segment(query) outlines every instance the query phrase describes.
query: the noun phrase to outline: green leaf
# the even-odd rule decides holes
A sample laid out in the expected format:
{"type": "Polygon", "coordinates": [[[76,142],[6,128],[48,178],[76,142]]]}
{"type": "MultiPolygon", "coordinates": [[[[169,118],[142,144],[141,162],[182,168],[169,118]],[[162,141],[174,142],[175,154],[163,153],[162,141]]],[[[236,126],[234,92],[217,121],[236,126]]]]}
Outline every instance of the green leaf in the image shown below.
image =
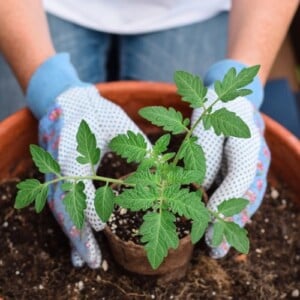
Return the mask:
{"type": "Polygon", "coordinates": [[[243,138],[249,138],[251,135],[250,131],[248,127],[244,121],[233,112],[229,111],[225,108],[221,108],[210,115],[210,122],[216,134],[218,135],[222,134],[227,137],[228,136],[238,137],[243,138]]]}
{"type": "Polygon", "coordinates": [[[48,191],[48,186],[45,184],[40,183],[38,180],[34,179],[25,179],[27,180],[21,182],[17,184],[18,191],[15,202],[14,206],[16,209],[20,209],[25,207],[29,205],[33,202],[36,201],[36,212],[40,212],[44,206],[45,205],[48,191]]]}
{"type": "Polygon", "coordinates": [[[191,231],[191,240],[193,244],[197,243],[203,236],[208,226],[208,221],[205,219],[200,219],[196,220],[193,220],[191,231]]]}
{"type": "Polygon", "coordinates": [[[204,115],[202,120],[204,128],[206,129],[204,130],[209,130],[212,125],[211,122],[210,118],[210,114],[205,114],[207,115],[204,115]]]}
{"type": "Polygon", "coordinates": [[[142,243],[146,243],[145,248],[147,255],[149,261],[153,269],[157,269],[167,255],[170,248],[176,249],[179,244],[179,239],[176,232],[176,227],[174,223],[176,218],[173,214],[167,211],[162,211],[161,213],[151,212],[148,213],[143,217],[144,221],[139,231],[142,236],[141,241],[142,243]]]}
{"type": "Polygon", "coordinates": [[[198,108],[202,107],[206,99],[205,98],[207,92],[207,88],[204,85],[202,81],[199,77],[184,71],[176,71],[174,74],[174,80],[176,84],[177,88],[177,92],[182,96],[182,100],[188,102],[192,108],[198,108]]]}
{"type": "Polygon", "coordinates": [[[212,242],[212,246],[216,247],[221,244],[222,240],[223,240],[223,236],[225,227],[225,222],[221,221],[216,221],[213,225],[213,231],[212,242]]]}
{"type": "Polygon", "coordinates": [[[195,170],[186,170],[181,167],[177,166],[170,164],[172,165],[168,165],[167,175],[167,179],[168,183],[173,184],[188,184],[195,183],[199,181],[199,172],[195,170]]]}
{"type": "Polygon", "coordinates": [[[141,161],[143,162],[140,162],[137,168],[137,171],[140,171],[149,169],[154,166],[155,166],[156,162],[156,159],[153,157],[146,157],[141,161]]]}
{"type": "Polygon", "coordinates": [[[151,207],[154,201],[157,200],[158,195],[157,191],[153,187],[149,187],[141,185],[136,185],[135,187],[131,189],[127,189],[120,194],[120,195],[115,198],[115,203],[121,206],[122,207],[127,208],[133,211],[146,210],[151,207]]]}
{"type": "Polygon", "coordinates": [[[188,140],[184,141],[184,142],[180,151],[179,152],[179,158],[183,158],[185,169],[192,170],[194,170],[198,172],[198,178],[197,183],[201,184],[204,178],[206,172],[206,168],[205,157],[202,147],[196,143],[197,138],[193,137],[188,140]]]}
{"type": "Polygon", "coordinates": [[[141,185],[143,186],[154,185],[158,183],[158,179],[155,173],[154,173],[147,169],[147,170],[140,169],[142,170],[137,170],[137,171],[131,174],[126,178],[124,182],[127,183],[141,185]]]}
{"type": "Polygon", "coordinates": [[[109,219],[113,211],[114,206],[114,202],[115,196],[110,186],[104,186],[102,187],[101,187],[96,190],[94,203],[96,212],[99,217],[103,222],[107,222],[109,219]]]}
{"type": "Polygon", "coordinates": [[[186,126],[184,124],[183,117],[181,113],[182,112],[177,111],[173,108],[172,107],[168,108],[161,106],[153,106],[149,107],[145,107],[139,110],[139,114],[144,118],[149,121],[153,124],[157,126],[163,127],[164,130],[172,132],[174,134],[178,134],[188,130],[186,126]]]}
{"type": "Polygon", "coordinates": [[[60,171],[60,167],[59,165],[51,155],[51,154],[46,151],[42,148],[36,145],[31,144],[33,145],[30,145],[30,152],[33,160],[35,164],[38,168],[41,173],[53,173],[57,175],[59,175],[60,171]]]}
{"type": "Polygon", "coordinates": [[[218,204],[218,212],[222,214],[226,217],[234,216],[234,215],[239,213],[244,209],[245,209],[249,202],[248,200],[241,198],[231,198],[231,199],[223,201],[219,206],[218,204]]]}
{"type": "Polygon", "coordinates": [[[216,92],[218,96],[223,102],[227,102],[235,99],[240,96],[245,96],[252,93],[252,91],[248,89],[242,89],[252,82],[257,74],[259,69],[258,65],[242,69],[237,75],[236,68],[231,68],[225,75],[222,81],[216,81],[214,85],[216,92]]]}
{"type": "Polygon", "coordinates": [[[170,142],[171,135],[169,134],[164,134],[166,135],[162,135],[155,143],[153,147],[153,152],[157,155],[161,154],[161,153],[166,151],[170,142]]]}
{"type": "Polygon", "coordinates": [[[167,153],[161,156],[161,160],[164,162],[166,162],[173,158],[176,154],[175,152],[169,152],[171,153],[167,153]]]}
{"type": "Polygon", "coordinates": [[[180,186],[168,186],[164,192],[164,196],[172,212],[185,217],[188,219],[196,220],[209,221],[210,217],[208,210],[205,207],[199,196],[196,192],[191,192],[187,189],[180,189],[180,186]]]}
{"type": "Polygon", "coordinates": [[[89,126],[85,120],[82,120],[76,135],[77,144],[77,151],[83,156],[79,156],[75,159],[81,164],[89,164],[93,165],[97,164],[100,158],[100,150],[97,146],[97,143],[95,135],[94,135],[89,127],[89,126]]]}
{"type": "Polygon", "coordinates": [[[247,254],[249,251],[249,240],[247,236],[247,232],[245,229],[240,227],[240,226],[233,222],[224,222],[225,225],[224,232],[225,237],[228,243],[238,251],[247,254]]]}
{"type": "Polygon", "coordinates": [[[141,162],[145,157],[147,153],[147,144],[142,134],[138,133],[135,133],[131,131],[127,131],[127,134],[120,134],[115,137],[110,141],[109,145],[110,149],[120,155],[121,157],[126,158],[128,163],[133,162],[141,162]]]}
{"type": "Polygon", "coordinates": [[[64,188],[64,190],[68,190],[63,200],[63,202],[69,215],[75,226],[79,229],[83,228],[84,220],[84,211],[86,207],[86,196],[84,192],[84,184],[81,180],[77,183],[67,184],[63,184],[64,188]]]}
{"type": "Polygon", "coordinates": [[[61,185],[61,187],[62,191],[66,192],[70,191],[73,187],[73,184],[75,183],[71,182],[63,182],[61,185]]]}
{"type": "Polygon", "coordinates": [[[43,186],[40,191],[36,197],[35,204],[35,209],[36,213],[40,213],[44,207],[46,203],[48,192],[48,185],[41,185],[43,186]]]}

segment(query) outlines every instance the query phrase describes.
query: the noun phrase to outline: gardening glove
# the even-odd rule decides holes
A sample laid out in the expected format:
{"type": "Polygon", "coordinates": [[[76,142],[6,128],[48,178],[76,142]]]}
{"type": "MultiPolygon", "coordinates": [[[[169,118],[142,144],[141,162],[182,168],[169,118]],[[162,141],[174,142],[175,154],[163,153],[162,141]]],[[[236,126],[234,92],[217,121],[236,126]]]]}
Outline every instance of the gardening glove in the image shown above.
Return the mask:
{"type": "MultiPolygon", "coordinates": [[[[26,95],[29,108],[39,121],[39,141],[41,146],[52,154],[61,166],[61,172],[65,176],[92,175],[91,166],[79,164],[75,159],[78,155],[76,137],[80,122],[84,119],[88,124],[95,136],[102,156],[108,151],[108,144],[112,137],[120,133],[126,133],[128,129],[136,133],[141,131],[119,106],[101,97],[94,86],[80,81],[74,68],[71,63],[68,55],[64,53],[53,56],[44,62],[36,71],[31,78],[26,95]]],[[[92,268],[99,268],[101,261],[101,253],[92,231],[91,227],[97,231],[101,230],[106,226],[99,218],[95,211],[94,202],[95,188],[91,180],[84,180],[87,207],[85,211],[86,220],[82,230],[77,229],[67,213],[63,203],[64,193],[61,187],[61,183],[52,184],[48,196],[48,204],[55,217],[70,241],[72,249],[71,256],[73,265],[78,267],[86,263],[92,268]]],[[[45,178],[47,182],[55,177],[51,174],[47,174],[45,178]]]]}
{"type": "MultiPolygon", "coordinates": [[[[201,122],[194,132],[198,138],[198,142],[202,147],[205,154],[207,171],[204,181],[204,188],[208,190],[221,173],[222,180],[219,186],[213,193],[208,202],[207,207],[211,210],[216,211],[219,204],[231,198],[244,198],[249,200],[247,207],[239,214],[233,216],[232,221],[243,227],[250,221],[250,217],[254,214],[261,204],[266,189],[267,181],[267,174],[270,162],[270,154],[269,149],[264,138],[264,122],[258,110],[263,100],[263,88],[257,76],[247,87],[254,92],[246,98],[241,97],[225,103],[220,101],[214,106],[213,111],[224,107],[230,111],[235,112],[248,126],[251,133],[251,137],[247,139],[241,138],[218,136],[214,133],[213,129],[205,130],[201,122]]],[[[217,97],[212,85],[217,80],[222,80],[229,68],[234,67],[238,72],[246,66],[232,60],[223,60],[211,67],[204,79],[204,84],[209,87],[207,97],[208,99],[206,103],[208,107],[217,97]]],[[[212,226],[209,225],[205,238],[207,245],[211,248],[210,255],[214,258],[220,258],[225,256],[231,248],[225,239],[218,247],[212,247],[212,226]]],[[[201,109],[194,109],[192,116],[192,124],[199,117],[203,110],[201,109]]]]}

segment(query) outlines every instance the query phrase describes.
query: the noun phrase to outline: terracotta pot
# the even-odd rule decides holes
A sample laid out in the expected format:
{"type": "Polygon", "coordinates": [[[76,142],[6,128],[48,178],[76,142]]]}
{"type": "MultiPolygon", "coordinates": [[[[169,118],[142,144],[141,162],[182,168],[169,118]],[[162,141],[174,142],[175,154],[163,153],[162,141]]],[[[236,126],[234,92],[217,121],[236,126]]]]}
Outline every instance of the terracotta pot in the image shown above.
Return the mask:
{"type": "MultiPolygon", "coordinates": [[[[99,84],[97,87],[103,96],[113,101],[122,106],[129,115],[140,127],[146,133],[153,133],[159,130],[141,118],[138,114],[138,109],[144,106],[157,105],[172,106],[181,111],[185,117],[190,115],[191,111],[187,104],[180,101],[179,97],[176,93],[176,89],[173,84],[146,82],[118,82],[99,84]]],[[[23,109],[0,123],[0,181],[24,174],[28,168],[32,163],[29,152],[29,144],[33,143],[37,143],[37,122],[27,109],[23,109]]],[[[300,141],[283,127],[268,117],[264,116],[266,124],[266,137],[271,150],[272,156],[271,173],[279,180],[284,180],[296,195],[300,195],[300,141]]],[[[116,250],[123,252],[120,247],[116,239],[116,250]]],[[[294,198],[300,205],[300,198],[299,196],[294,198]]],[[[130,260],[123,256],[125,262],[130,260]]],[[[135,249],[132,254],[135,259],[135,253],[135,249]]],[[[141,265],[145,263],[140,262],[141,265]]]]}
{"type": "MultiPolygon", "coordinates": [[[[121,105],[134,121],[147,133],[156,132],[158,129],[147,122],[138,115],[138,109],[144,106],[157,105],[172,106],[181,111],[185,116],[189,116],[191,111],[187,104],[180,101],[179,97],[176,93],[176,88],[173,84],[150,82],[123,81],[99,84],[98,83],[97,87],[103,96],[121,105]]],[[[29,152],[29,144],[33,143],[37,143],[37,122],[32,115],[27,109],[22,109],[0,123],[0,180],[17,176],[25,172],[32,163],[29,152]]],[[[300,141],[287,130],[275,121],[264,115],[266,126],[266,137],[272,153],[271,173],[283,180],[287,183],[295,193],[300,194],[300,141]]]]}

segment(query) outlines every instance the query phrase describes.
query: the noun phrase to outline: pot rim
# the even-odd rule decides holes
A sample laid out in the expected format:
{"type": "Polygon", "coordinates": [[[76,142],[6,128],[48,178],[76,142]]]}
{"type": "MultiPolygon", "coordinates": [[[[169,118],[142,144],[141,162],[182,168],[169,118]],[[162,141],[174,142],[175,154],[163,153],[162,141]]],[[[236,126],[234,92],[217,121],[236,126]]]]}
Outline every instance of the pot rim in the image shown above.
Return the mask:
{"type": "MultiPolygon", "coordinates": [[[[0,153],[5,153],[6,159],[0,159],[0,180],[18,176],[23,173],[31,164],[31,160],[29,150],[29,144],[33,143],[37,143],[37,121],[27,108],[23,108],[0,122],[0,153]],[[22,156],[22,160],[18,159],[22,156]]],[[[300,140],[276,121],[265,115],[263,115],[266,125],[266,137],[271,149],[273,158],[271,166],[274,165],[275,174],[281,174],[284,179],[288,184],[296,193],[300,193],[299,177],[300,159],[300,140]],[[288,158],[282,159],[282,154],[288,154],[288,158]],[[274,148],[281,146],[280,151],[274,148]],[[278,159],[278,162],[273,161],[278,159]]],[[[119,104],[124,104],[125,109],[132,104],[128,101],[133,94],[138,95],[134,99],[150,99],[149,94],[152,94],[151,98],[164,102],[165,99],[179,100],[180,98],[176,93],[176,86],[172,83],[140,81],[119,81],[115,82],[101,83],[95,85],[102,95],[119,104]]],[[[185,102],[184,106],[185,110],[187,105],[185,102]]]]}

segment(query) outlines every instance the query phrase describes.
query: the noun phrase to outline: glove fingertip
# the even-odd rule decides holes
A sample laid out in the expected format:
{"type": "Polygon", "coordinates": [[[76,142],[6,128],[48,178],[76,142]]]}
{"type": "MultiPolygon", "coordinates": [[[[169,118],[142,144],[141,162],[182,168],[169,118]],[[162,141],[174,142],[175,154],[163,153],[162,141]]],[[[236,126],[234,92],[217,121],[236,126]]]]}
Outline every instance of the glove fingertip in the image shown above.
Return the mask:
{"type": "Polygon", "coordinates": [[[100,250],[92,257],[91,258],[87,263],[88,265],[91,269],[96,269],[100,268],[102,260],[102,256],[100,250]]]}
{"type": "Polygon", "coordinates": [[[71,254],[71,261],[73,266],[77,268],[79,268],[83,267],[85,263],[83,259],[81,258],[79,254],[76,250],[72,249],[71,254]]]}
{"type": "Polygon", "coordinates": [[[230,249],[230,245],[224,240],[222,242],[219,246],[216,247],[212,246],[212,240],[213,230],[211,225],[207,230],[205,237],[205,241],[207,246],[210,248],[209,256],[214,259],[218,259],[222,258],[226,256],[230,249]]]}
{"type": "Polygon", "coordinates": [[[226,256],[229,251],[230,247],[229,247],[225,249],[218,247],[214,247],[213,249],[212,247],[209,254],[211,258],[216,259],[220,259],[226,256]]]}

